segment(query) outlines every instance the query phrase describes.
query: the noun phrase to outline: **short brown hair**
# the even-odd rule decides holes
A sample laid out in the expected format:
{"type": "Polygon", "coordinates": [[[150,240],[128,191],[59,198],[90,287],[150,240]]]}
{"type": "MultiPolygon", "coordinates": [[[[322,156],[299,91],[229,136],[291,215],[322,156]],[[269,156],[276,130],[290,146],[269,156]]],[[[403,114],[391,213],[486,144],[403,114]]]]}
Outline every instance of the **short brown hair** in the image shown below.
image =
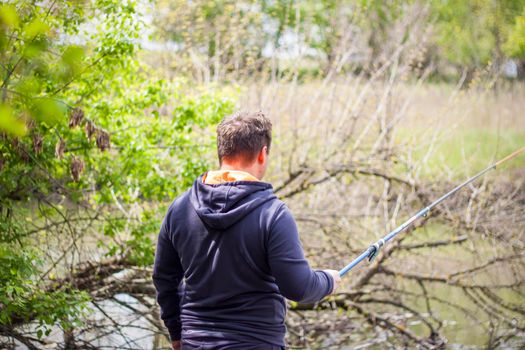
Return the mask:
{"type": "Polygon", "coordinates": [[[241,156],[243,161],[253,161],[263,147],[266,146],[269,153],[271,142],[272,124],[262,111],[255,112],[239,111],[224,118],[219,124],[217,128],[217,145],[219,161],[222,164],[223,159],[234,159],[241,156]]]}

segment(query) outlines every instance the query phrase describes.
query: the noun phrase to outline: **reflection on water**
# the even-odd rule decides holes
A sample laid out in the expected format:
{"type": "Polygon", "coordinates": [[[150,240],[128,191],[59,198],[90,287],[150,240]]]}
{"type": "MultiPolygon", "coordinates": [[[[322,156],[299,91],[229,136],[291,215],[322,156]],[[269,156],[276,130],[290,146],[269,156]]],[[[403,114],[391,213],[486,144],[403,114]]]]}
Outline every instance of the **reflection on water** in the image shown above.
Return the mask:
{"type": "MultiPolygon", "coordinates": [[[[150,350],[171,349],[170,344],[166,336],[157,330],[157,328],[146,316],[152,317],[152,313],[137,300],[128,294],[116,294],[114,298],[96,302],[89,305],[90,312],[88,320],[83,328],[74,330],[76,344],[80,347],[89,343],[93,347],[99,349],[145,349],[150,350]]],[[[66,338],[64,332],[58,327],[54,327],[49,335],[44,338],[45,349],[51,349],[58,348],[60,343],[62,349],[66,338]]],[[[36,324],[25,326],[21,331],[29,332],[34,331],[36,324]]],[[[15,342],[15,349],[29,349],[25,345],[19,342],[15,342]]]]}
{"type": "Polygon", "coordinates": [[[92,331],[82,336],[83,339],[100,348],[131,349],[156,349],[169,348],[169,343],[164,335],[154,331],[155,328],[146,317],[140,315],[149,311],[139,302],[128,294],[116,294],[113,300],[105,300],[93,306],[93,314],[92,318],[97,327],[101,327],[99,331],[92,331]]]}

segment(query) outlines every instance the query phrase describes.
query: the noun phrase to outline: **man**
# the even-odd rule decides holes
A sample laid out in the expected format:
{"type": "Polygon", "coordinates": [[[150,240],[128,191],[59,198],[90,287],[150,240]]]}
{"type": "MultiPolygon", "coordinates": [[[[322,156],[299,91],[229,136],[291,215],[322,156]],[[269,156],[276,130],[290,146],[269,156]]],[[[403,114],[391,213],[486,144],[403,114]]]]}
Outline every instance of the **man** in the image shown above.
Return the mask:
{"type": "Polygon", "coordinates": [[[305,303],[318,301],[335,290],[340,280],[336,270],[313,271],[305,259],[294,220],[288,208],[274,195],[271,184],[261,181],[266,171],[271,143],[271,122],[261,113],[240,112],[222,120],[217,129],[217,141],[220,170],[206,172],[195,181],[192,188],[176,199],[169,208],[159,234],[153,274],[161,316],[168,330],[175,349],[234,349],[284,349],[286,303],[283,297],[305,303]]]}

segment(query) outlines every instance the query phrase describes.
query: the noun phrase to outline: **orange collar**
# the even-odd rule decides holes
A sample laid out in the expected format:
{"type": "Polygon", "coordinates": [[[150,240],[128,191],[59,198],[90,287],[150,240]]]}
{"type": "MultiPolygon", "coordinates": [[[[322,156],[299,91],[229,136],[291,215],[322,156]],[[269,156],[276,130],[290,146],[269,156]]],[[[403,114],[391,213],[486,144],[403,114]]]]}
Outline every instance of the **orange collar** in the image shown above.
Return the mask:
{"type": "Polygon", "coordinates": [[[219,184],[228,182],[241,181],[260,181],[255,177],[247,172],[236,170],[219,170],[215,171],[209,171],[203,175],[203,180],[202,178],[203,183],[208,184],[219,184]]]}

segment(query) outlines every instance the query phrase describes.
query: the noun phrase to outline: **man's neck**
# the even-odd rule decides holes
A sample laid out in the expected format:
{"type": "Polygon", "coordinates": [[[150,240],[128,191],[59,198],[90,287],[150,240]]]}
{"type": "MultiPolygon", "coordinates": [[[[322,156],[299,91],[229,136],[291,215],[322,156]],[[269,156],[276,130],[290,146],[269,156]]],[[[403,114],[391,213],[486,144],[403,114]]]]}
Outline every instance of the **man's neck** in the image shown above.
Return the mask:
{"type": "Polygon", "coordinates": [[[251,167],[242,166],[238,164],[233,164],[223,163],[220,168],[221,171],[237,171],[246,173],[260,180],[253,168],[251,167]]]}

